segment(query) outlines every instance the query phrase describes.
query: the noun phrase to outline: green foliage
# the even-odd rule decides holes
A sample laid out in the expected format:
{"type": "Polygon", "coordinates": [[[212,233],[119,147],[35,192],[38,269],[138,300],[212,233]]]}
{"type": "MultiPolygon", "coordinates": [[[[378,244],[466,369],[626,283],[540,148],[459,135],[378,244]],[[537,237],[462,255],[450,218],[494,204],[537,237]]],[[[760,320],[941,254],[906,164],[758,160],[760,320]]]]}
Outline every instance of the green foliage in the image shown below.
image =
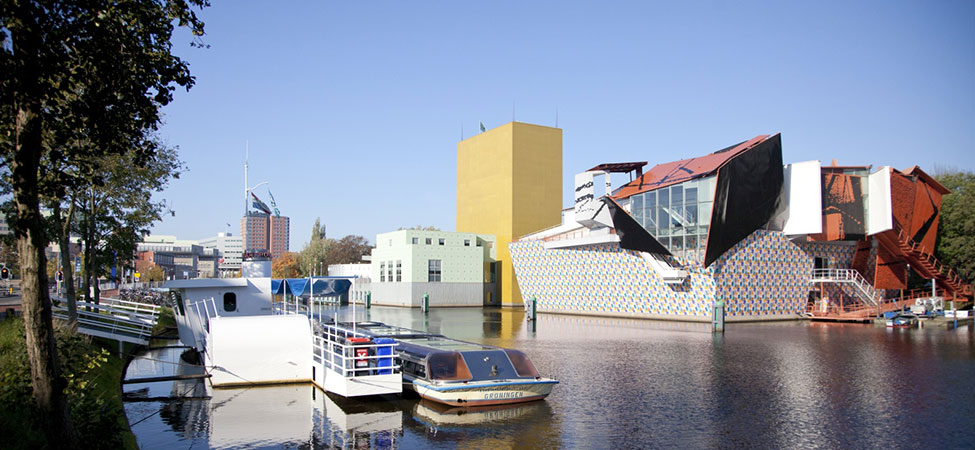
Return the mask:
{"type": "Polygon", "coordinates": [[[317,218],[313,228],[310,242],[299,253],[297,259],[297,268],[298,276],[306,276],[310,274],[327,275],[327,267],[331,264],[361,263],[362,256],[369,253],[372,247],[364,237],[355,235],[348,235],[339,240],[325,238],[325,228],[317,218]]]}
{"type": "Polygon", "coordinates": [[[161,267],[153,263],[150,263],[145,270],[141,275],[143,280],[154,281],[163,281],[165,278],[165,273],[161,267]]]}
{"type": "Polygon", "coordinates": [[[969,282],[975,281],[975,172],[956,172],[939,174],[936,179],[953,193],[943,196],[939,228],[938,240],[935,252],[936,257],[944,263],[958,271],[969,282]]]}
{"type": "Polygon", "coordinates": [[[175,328],[177,325],[172,308],[165,306],[161,306],[159,316],[153,331],[153,335],[158,335],[162,334],[171,328],[175,328]]]}
{"type": "MultiPolygon", "coordinates": [[[[134,446],[134,438],[128,429],[120,396],[119,382],[123,363],[106,349],[94,344],[85,337],[60,326],[56,331],[57,350],[67,384],[68,406],[80,448],[105,449],[125,448],[134,446]]],[[[40,431],[39,418],[32,406],[30,374],[25,345],[23,320],[10,319],[0,322],[0,436],[4,436],[4,448],[58,448],[57,443],[47,441],[47,437],[40,431]]]]}

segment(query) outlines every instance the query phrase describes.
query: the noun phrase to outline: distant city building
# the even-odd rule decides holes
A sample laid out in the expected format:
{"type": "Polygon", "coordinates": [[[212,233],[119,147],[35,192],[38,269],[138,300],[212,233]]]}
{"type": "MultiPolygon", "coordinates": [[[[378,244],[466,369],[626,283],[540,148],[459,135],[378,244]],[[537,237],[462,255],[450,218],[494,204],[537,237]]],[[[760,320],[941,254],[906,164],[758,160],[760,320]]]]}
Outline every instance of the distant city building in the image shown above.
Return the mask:
{"type": "Polygon", "coordinates": [[[497,264],[500,304],[514,305],[523,303],[510,258],[508,243],[522,236],[559,224],[562,207],[562,129],[516,122],[512,122],[460,141],[457,146],[457,196],[456,225],[459,232],[486,233],[497,237],[497,264]]]}
{"type": "Polygon", "coordinates": [[[377,235],[376,245],[371,254],[371,278],[370,282],[373,304],[420,307],[424,294],[429,295],[430,306],[479,306],[497,304],[496,273],[494,269],[496,241],[494,236],[483,234],[417,230],[401,230],[377,235]]]}
{"type": "Polygon", "coordinates": [[[244,253],[253,254],[260,254],[269,253],[271,257],[278,258],[290,249],[290,218],[282,216],[277,216],[253,211],[241,219],[241,233],[244,253]]]}
{"type": "Polygon", "coordinates": [[[11,231],[7,222],[4,214],[0,214],[0,235],[6,235],[11,234],[11,231]]]}
{"type": "Polygon", "coordinates": [[[197,241],[187,240],[177,240],[175,236],[159,235],[146,236],[137,246],[136,265],[136,272],[146,272],[151,264],[159,265],[163,270],[167,279],[204,278],[215,277],[217,273],[217,261],[220,256],[219,251],[215,249],[205,249],[197,241]]]}
{"type": "Polygon", "coordinates": [[[218,263],[218,271],[221,277],[225,277],[234,275],[240,271],[243,251],[243,240],[241,236],[234,236],[230,233],[224,232],[220,232],[216,236],[199,240],[200,245],[206,248],[216,249],[219,254],[218,263]]]}

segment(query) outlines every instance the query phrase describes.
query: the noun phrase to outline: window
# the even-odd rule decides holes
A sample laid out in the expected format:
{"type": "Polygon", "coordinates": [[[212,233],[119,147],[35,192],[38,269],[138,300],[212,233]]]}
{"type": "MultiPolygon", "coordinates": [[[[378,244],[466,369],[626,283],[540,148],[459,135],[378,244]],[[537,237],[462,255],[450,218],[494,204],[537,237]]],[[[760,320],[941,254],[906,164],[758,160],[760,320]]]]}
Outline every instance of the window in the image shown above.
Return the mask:
{"type": "Polygon", "coordinates": [[[469,248],[470,244],[470,240],[469,239],[465,239],[464,242],[464,246],[468,246],[469,248]]]}
{"type": "Polygon", "coordinates": [[[428,260],[428,282],[441,282],[441,260],[428,260]]]}
{"type": "Polygon", "coordinates": [[[236,298],[236,294],[232,292],[228,292],[223,294],[223,304],[224,310],[228,312],[232,312],[236,311],[237,307],[236,298]]]}
{"type": "Polygon", "coordinates": [[[387,272],[389,282],[393,282],[394,281],[393,274],[393,264],[391,260],[388,264],[388,274],[387,272]]]}
{"type": "Polygon", "coordinates": [[[381,262],[380,265],[380,282],[385,282],[385,262],[381,262]]]}
{"type": "Polygon", "coordinates": [[[642,225],[644,223],[643,216],[644,209],[643,208],[643,203],[644,195],[640,194],[632,197],[630,205],[630,209],[631,215],[636,221],[642,225]]]}
{"type": "Polygon", "coordinates": [[[419,239],[417,237],[413,237],[412,240],[412,244],[417,244],[419,243],[419,239]]]}
{"type": "Polygon", "coordinates": [[[427,245],[431,245],[432,244],[432,240],[431,238],[427,238],[426,237],[425,242],[427,245]]]}
{"type": "Polygon", "coordinates": [[[397,260],[396,263],[396,281],[401,283],[402,279],[402,265],[401,260],[397,260]]]}
{"type": "Polygon", "coordinates": [[[441,238],[439,240],[439,245],[443,246],[444,244],[445,246],[445,239],[441,238]]]}

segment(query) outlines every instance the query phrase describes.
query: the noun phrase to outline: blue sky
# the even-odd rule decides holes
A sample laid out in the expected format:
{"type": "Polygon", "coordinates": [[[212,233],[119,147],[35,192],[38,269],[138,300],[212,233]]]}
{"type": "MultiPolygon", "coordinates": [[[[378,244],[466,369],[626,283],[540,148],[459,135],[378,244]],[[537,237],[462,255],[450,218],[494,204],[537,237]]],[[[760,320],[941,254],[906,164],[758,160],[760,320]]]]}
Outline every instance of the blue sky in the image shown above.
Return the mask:
{"type": "Polygon", "coordinates": [[[162,136],[179,150],[190,170],[157,197],[172,204],[177,214],[156,224],[152,232],[196,240],[228,229],[237,236],[243,208],[243,161],[246,142],[250,148],[250,184],[269,181],[255,192],[266,201],[269,186],[283,215],[291,217],[291,250],[301,250],[318,216],[332,238],[356,233],[374,241],[375,234],[420,224],[455,229],[456,145],[462,135],[471,136],[482,121],[488,129],[515,120],[563,128],[564,205],[570,205],[571,176],[602,162],[645,161],[654,164],[705,154],[760,134],[782,133],[785,162],[819,159],[825,163],[890,165],[903,170],[916,164],[929,171],[937,165],[964,170],[975,169],[975,1],[896,2],[580,2],[558,1],[451,2],[288,2],[285,8],[269,2],[217,1],[200,15],[207,22],[206,49],[190,49],[185,31],[173,49],[190,64],[197,85],[166,108],[162,136]]]}

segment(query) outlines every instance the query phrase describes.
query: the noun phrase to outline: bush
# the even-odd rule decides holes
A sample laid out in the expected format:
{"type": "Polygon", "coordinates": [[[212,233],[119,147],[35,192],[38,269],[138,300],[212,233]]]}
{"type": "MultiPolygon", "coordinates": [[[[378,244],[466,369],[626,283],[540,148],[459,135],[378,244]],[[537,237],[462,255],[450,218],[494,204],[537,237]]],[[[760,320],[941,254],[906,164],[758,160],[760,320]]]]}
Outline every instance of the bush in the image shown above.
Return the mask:
{"type": "MultiPolygon", "coordinates": [[[[86,337],[63,327],[56,322],[55,331],[57,348],[63,374],[67,382],[66,392],[69,410],[76,435],[76,447],[90,449],[134,448],[135,441],[128,427],[121,400],[119,387],[123,362],[86,337]]],[[[0,436],[4,436],[4,448],[58,448],[58,443],[47,442],[46,437],[40,430],[39,419],[32,406],[29,363],[26,352],[23,320],[9,319],[0,323],[0,423],[0,436]]]]}

